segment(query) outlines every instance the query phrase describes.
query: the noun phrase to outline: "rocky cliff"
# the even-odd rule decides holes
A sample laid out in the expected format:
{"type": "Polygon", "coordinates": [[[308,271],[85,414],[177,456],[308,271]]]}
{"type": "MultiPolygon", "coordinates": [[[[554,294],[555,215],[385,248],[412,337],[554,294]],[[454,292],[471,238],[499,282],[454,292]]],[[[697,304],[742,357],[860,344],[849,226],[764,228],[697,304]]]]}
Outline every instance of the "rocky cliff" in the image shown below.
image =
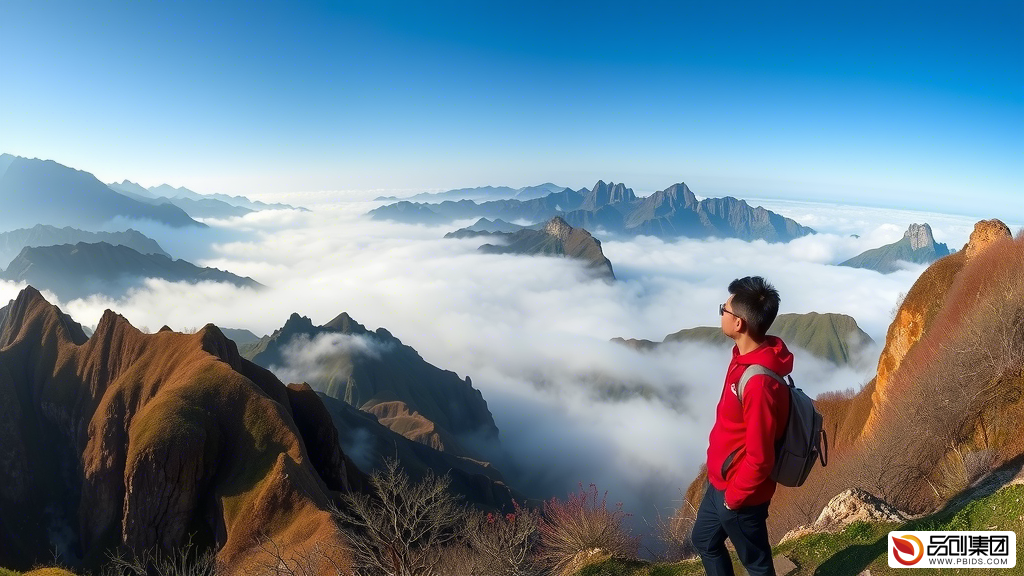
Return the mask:
{"type": "MultiPolygon", "coordinates": [[[[1012,239],[1008,228],[997,220],[978,222],[965,248],[936,261],[922,274],[902,302],[888,332],[875,379],[851,397],[840,394],[823,395],[815,400],[831,444],[829,466],[815,468],[805,484],[798,488],[778,487],[773,497],[768,524],[772,542],[776,544],[787,531],[802,525],[812,525],[834,497],[848,490],[860,490],[880,498],[898,510],[914,515],[932,512],[966,492],[971,483],[1005,463],[1024,455],[1024,442],[1017,430],[1024,415],[1024,237],[1012,239]]],[[[706,475],[703,468],[686,493],[687,504],[680,510],[680,526],[698,505],[706,475]]]]}
{"type": "MultiPolygon", "coordinates": [[[[175,548],[190,538],[201,546],[214,546],[227,574],[244,574],[265,557],[255,544],[257,536],[271,537],[285,552],[317,545],[340,551],[343,541],[326,509],[334,493],[360,487],[365,480],[340,448],[336,431],[322,403],[305,387],[288,388],[267,371],[240,357],[234,344],[211,324],[192,335],[165,330],[143,335],[123,317],[107,310],[92,337],[29,286],[0,313],[0,528],[0,565],[27,568],[59,548],[63,560],[89,568],[104,560],[110,549],[175,548]]],[[[338,562],[350,562],[339,552],[338,562]]]]}

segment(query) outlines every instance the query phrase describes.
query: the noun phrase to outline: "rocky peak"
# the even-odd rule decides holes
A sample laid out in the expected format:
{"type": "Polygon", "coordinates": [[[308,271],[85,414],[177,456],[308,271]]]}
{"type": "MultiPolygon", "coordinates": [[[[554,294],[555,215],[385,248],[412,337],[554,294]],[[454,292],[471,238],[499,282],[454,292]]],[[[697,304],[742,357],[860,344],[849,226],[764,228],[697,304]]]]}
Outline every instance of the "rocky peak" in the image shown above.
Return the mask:
{"type": "Polygon", "coordinates": [[[364,334],[367,330],[363,325],[356,321],[346,312],[342,312],[337,316],[322,327],[339,331],[349,334],[364,334]]]}
{"type": "Polygon", "coordinates": [[[567,239],[574,229],[563,219],[559,216],[555,216],[545,225],[544,232],[563,241],[567,239]]]}
{"type": "Polygon", "coordinates": [[[990,220],[983,220],[976,223],[968,242],[964,247],[965,257],[969,261],[977,254],[981,252],[998,239],[1012,237],[1009,227],[999,219],[992,219],[990,220]]]}
{"type": "Polygon", "coordinates": [[[201,343],[201,348],[212,355],[222,360],[237,371],[242,371],[242,362],[235,343],[226,337],[220,329],[212,323],[208,323],[201,330],[196,333],[195,337],[199,339],[201,343]]]}
{"type": "Polygon", "coordinates": [[[292,313],[281,330],[284,333],[308,333],[312,331],[314,327],[312,321],[307,317],[301,316],[297,313],[292,313]]]}
{"type": "Polygon", "coordinates": [[[671,186],[664,191],[666,196],[671,196],[677,201],[682,200],[683,208],[690,208],[697,205],[698,202],[695,196],[685,183],[681,182],[671,186]]]}
{"type": "Polygon", "coordinates": [[[904,236],[910,240],[912,249],[916,250],[929,247],[934,244],[934,240],[931,229],[929,224],[917,224],[915,223],[910,225],[904,236]]]}
{"type": "Polygon", "coordinates": [[[594,211],[605,205],[610,204],[634,201],[636,197],[632,190],[621,183],[617,184],[613,182],[607,183],[600,179],[596,185],[586,195],[580,208],[584,210],[594,211]]]}

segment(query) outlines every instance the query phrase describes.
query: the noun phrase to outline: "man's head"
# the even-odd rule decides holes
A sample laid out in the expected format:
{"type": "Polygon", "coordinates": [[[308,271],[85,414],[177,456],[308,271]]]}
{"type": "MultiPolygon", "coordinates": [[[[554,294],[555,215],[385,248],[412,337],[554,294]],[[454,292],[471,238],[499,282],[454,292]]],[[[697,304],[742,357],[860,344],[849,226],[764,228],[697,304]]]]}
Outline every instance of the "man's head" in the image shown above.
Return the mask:
{"type": "Polygon", "coordinates": [[[724,333],[734,339],[743,334],[747,334],[752,339],[759,340],[764,337],[777,315],[780,301],[779,292],[760,276],[749,276],[732,281],[727,289],[731,294],[721,309],[722,315],[721,326],[724,333]]]}

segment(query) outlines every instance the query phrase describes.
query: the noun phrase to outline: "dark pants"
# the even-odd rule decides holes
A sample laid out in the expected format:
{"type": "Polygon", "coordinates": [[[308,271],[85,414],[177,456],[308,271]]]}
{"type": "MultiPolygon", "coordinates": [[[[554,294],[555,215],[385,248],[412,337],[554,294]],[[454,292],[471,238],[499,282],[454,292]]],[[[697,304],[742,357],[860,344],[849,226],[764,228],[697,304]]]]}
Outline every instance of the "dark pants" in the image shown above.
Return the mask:
{"type": "Polygon", "coordinates": [[[724,505],[724,493],[709,483],[698,510],[691,536],[691,542],[700,555],[707,576],[734,576],[733,566],[724,541],[727,537],[732,541],[740,561],[751,576],[775,576],[770,543],[766,523],[770,501],[756,506],[745,506],[735,510],[726,509],[724,505]]]}

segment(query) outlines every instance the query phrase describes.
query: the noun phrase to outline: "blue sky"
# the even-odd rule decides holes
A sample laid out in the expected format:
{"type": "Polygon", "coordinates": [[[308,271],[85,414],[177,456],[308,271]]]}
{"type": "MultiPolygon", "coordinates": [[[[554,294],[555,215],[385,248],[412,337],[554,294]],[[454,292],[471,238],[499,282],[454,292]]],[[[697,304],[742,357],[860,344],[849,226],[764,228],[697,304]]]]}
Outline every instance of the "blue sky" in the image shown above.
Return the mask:
{"type": "Polygon", "coordinates": [[[50,159],[92,172],[105,181],[127,178],[150,186],[165,182],[205,192],[258,193],[331,189],[422,190],[493,184],[519,186],[549,181],[578,188],[602,179],[624,182],[643,194],[684,180],[700,195],[816,199],[997,216],[1020,220],[1024,161],[1024,6],[1020,2],[824,3],[579,4],[407,3],[400,2],[195,4],[14,2],[7,2],[0,23],[0,48],[5,64],[0,87],[0,151],[50,159]]]}

